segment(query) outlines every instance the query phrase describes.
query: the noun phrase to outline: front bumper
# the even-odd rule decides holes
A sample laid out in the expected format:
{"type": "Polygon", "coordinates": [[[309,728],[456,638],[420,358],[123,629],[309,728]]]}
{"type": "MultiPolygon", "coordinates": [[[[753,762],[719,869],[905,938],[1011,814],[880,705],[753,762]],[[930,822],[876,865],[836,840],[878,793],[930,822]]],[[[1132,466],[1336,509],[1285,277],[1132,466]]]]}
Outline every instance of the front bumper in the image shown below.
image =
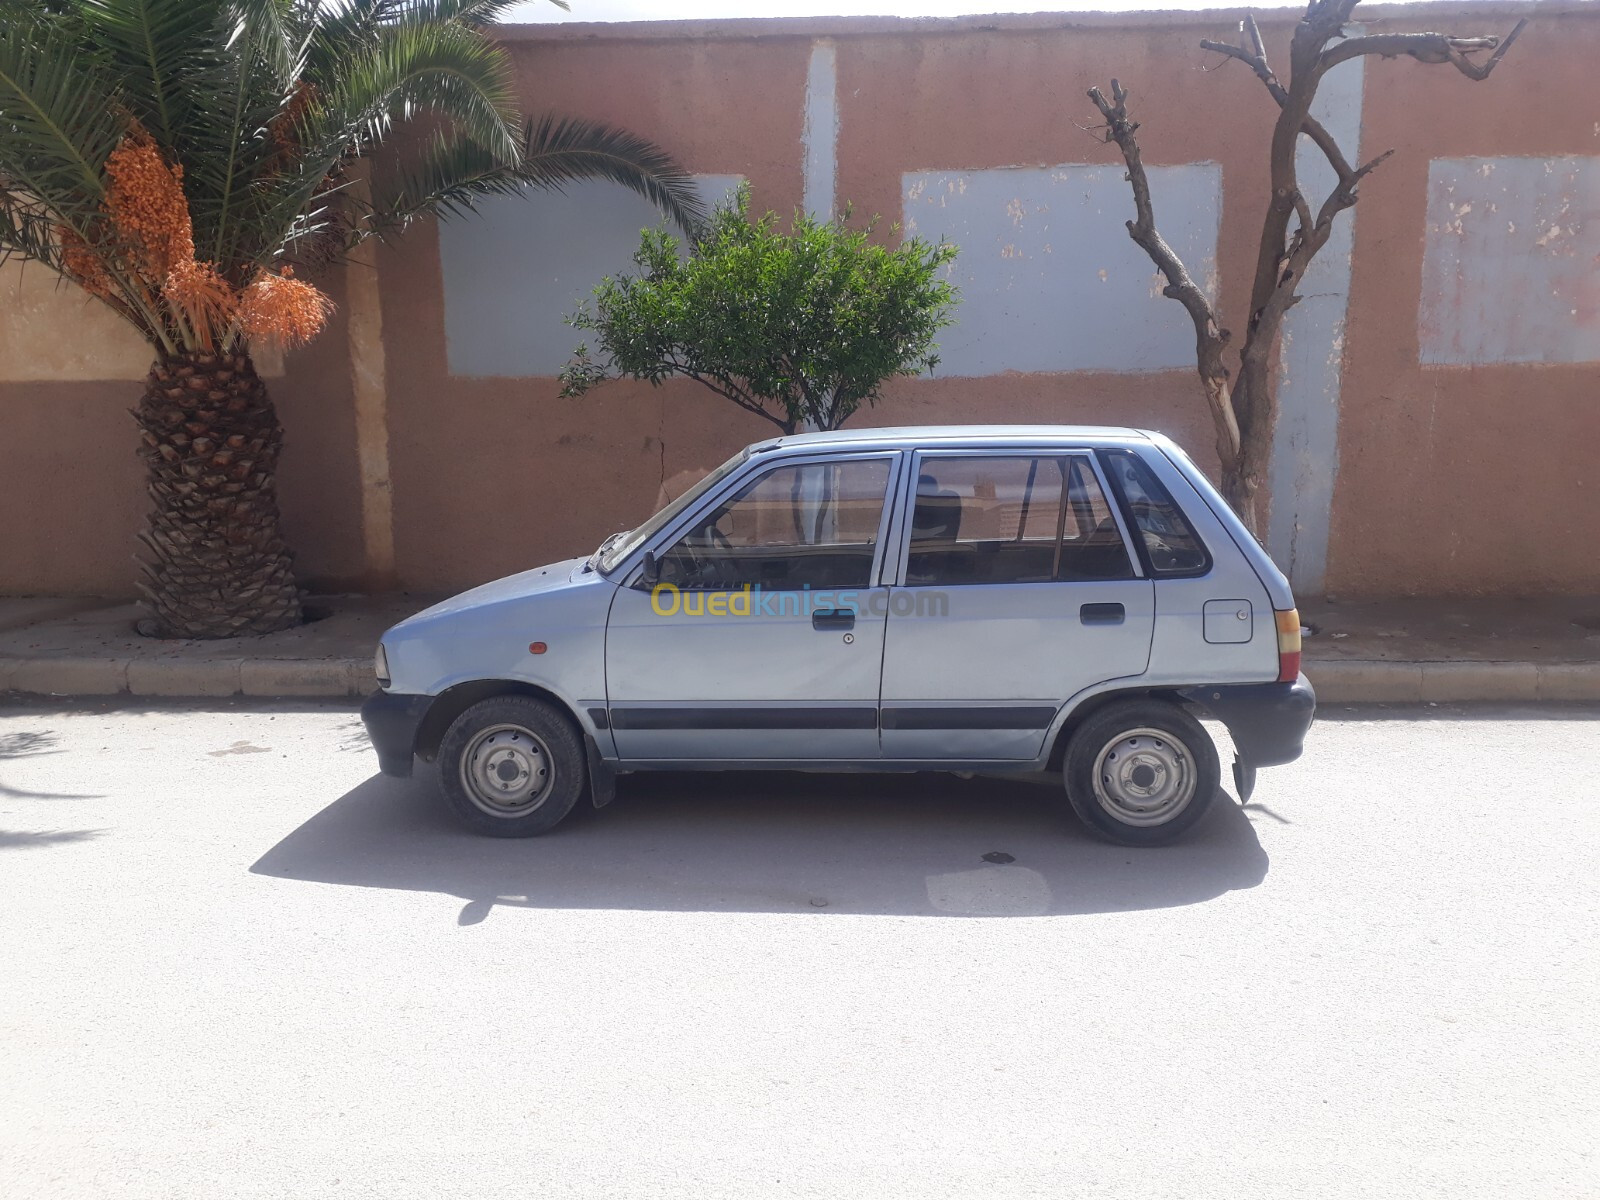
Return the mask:
{"type": "Polygon", "coordinates": [[[1184,698],[1204,708],[1227,727],[1241,760],[1250,767],[1266,767],[1292,762],[1301,755],[1305,736],[1313,721],[1316,703],[1314,689],[1303,673],[1292,683],[1233,684],[1196,687],[1181,692],[1184,698]]]}
{"type": "Polygon", "coordinates": [[[361,709],[361,717],[378,756],[380,769],[384,774],[407,778],[412,774],[417,732],[435,697],[379,692],[367,698],[361,709]]]}

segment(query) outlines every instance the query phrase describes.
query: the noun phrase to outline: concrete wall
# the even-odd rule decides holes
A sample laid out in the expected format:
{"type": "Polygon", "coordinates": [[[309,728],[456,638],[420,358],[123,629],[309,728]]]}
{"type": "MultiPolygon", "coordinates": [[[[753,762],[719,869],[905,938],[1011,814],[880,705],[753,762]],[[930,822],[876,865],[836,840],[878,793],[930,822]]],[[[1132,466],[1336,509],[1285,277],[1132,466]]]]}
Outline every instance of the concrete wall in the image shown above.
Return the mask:
{"type": "MultiPolygon", "coordinates": [[[[1248,70],[1199,50],[1200,37],[1232,37],[1236,13],[901,20],[857,19],[508,28],[526,107],[604,118],[669,146],[714,195],[746,178],[759,208],[853,209],[962,246],[953,274],[965,294],[936,378],[897,382],[859,424],[993,420],[1124,423],[1165,429],[1213,467],[1212,435],[1192,369],[1192,332],[1122,228],[1132,206],[1116,155],[1083,130],[1093,111],[1083,91],[1116,75],[1132,89],[1161,227],[1239,329],[1265,198],[1272,102],[1248,70]]],[[[1451,70],[1376,59],[1339,68],[1325,83],[1318,113],[1354,155],[1398,151],[1364,186],[1291,317],[1282,358],[1268,542],[1305,593],[1381,594],[1600,590],[1600,503],[1592,460],[1600,419],[1600,92],[1588,73],[1600,47],[1600,13],[1545,4],[1492,81],[1475,85],[1451,70]]],[[[288,432],[283,481],[285,514],[309,581],[451,589],[590,548],[607,533],[640,520],[680,476],[707,468],[772,428],[691,384],[609,385],[581,401],[560,400],[555,373],[578,338],[560,319],[602,274],[625,269],[650,210],[617,188],[589,184],[563,195],[493,201],[478,217],[417,231],[377,253],[341,299],[341,319],[274,382],[288,432]]],[[[130,419],[144,353],[68,292],[45,297],[0,279],[0,591],[126,592],[140,487],[130,419]]],[[[1366,12],[1384,27],[1503,33],[1526,7],[1480,4],[1366,12]]],[[[1265,18],[1269,49],[1285,67],[1289,13],[1265,18]]]]}

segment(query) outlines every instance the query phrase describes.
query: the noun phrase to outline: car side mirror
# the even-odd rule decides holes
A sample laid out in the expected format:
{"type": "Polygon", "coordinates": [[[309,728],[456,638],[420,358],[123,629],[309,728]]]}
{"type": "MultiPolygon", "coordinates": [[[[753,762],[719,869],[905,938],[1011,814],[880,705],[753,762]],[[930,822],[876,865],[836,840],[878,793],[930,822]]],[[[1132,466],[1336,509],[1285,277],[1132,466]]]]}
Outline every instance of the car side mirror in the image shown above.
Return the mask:
{"type": "Polygon", "coordinates": [[[660,565],[653,552],[647,550],[644,555],[642,563],[641,582],[651,588],[655,587],[659,581],[660,575],[660,565]]]}

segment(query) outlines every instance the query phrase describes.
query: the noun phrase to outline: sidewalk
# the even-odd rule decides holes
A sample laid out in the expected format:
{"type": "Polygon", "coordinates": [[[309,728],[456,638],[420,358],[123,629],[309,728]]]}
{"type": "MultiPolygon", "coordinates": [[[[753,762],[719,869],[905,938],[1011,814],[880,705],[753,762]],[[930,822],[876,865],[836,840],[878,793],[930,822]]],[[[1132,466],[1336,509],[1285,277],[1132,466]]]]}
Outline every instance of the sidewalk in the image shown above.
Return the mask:
{"type": "Polygon", "coordinates": [[[158,641],[139,636],[134,624],[144,613],[136,604],[88,600],[0,599],[0,691],[79,696],[212,697],[361,697],[376,689],[372,658],[379,638],[387,627],[434,602],[434,597],[401,595],[311,597],[307,601],[307,615],[317,618],[297,629],[269,636],[209,641],[158,641]]]}
{"type": "Polygon", "coordinates": [[[1343,603],[1311,602],[1302,605],[1302,619],[1316,631],[1304,639],[1304,671],[1316,687],[1320,703],[1392,702],[1543,701],[1600,701],[1600,597],[1558,597],[1534,599],[1408,599],[1343,603]]]}
{"type": "MultiPolygon", "coordinates": [[[[307,610],[319,619],[298,629],[269,637],[207,642],[161,642],[140,637],[133,629],[140,610],[131,604],[81,599],[0,599],[0,691],[80,696],[201,697],[360,697],[373,690],[372,653],[385,628],[432,603],[432,596],[402,595],[311,597],[307,610]]],[[[1600,701],[1600,596],[1532,600],[1421,600],[1306,604],[1301,616],[1316,631],[1305,638],[1305,668],[1323,704],[1358,703],[1600,701]]]]}

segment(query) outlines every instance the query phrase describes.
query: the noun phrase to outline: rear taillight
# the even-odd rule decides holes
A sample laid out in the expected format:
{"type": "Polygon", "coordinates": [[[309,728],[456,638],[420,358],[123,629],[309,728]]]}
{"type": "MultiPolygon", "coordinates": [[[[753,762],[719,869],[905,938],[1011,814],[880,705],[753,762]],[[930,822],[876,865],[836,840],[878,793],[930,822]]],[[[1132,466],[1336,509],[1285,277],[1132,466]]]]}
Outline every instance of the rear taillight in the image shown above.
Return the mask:
{"type": "Polygon", "coordinates": [[[1302,653],[1301,622],[1297,608],[1285,611],[1275,611],[1277,638],[1280,669],[1278,682],[1295,682],[1300,672],[1302,653]]]}

